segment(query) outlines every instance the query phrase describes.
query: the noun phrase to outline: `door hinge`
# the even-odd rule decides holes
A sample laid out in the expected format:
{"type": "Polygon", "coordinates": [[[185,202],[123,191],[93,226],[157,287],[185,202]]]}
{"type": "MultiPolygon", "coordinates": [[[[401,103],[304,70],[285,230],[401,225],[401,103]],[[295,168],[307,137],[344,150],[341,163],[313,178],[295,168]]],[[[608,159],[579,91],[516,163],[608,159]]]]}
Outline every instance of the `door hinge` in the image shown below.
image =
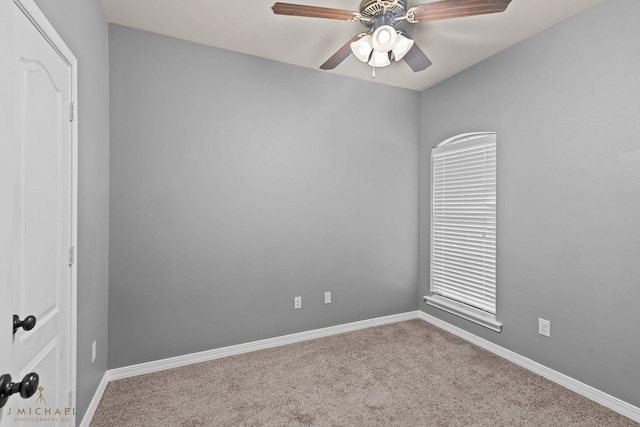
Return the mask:
{"type": "Polygon", "coordinates": [[[75,249],[72,245],[70,248],[69,246],[69,266],[72,266],[75,262],[75,249]]]}
{"type": "Polygon", "coordinates": [[[69,121],[74,122],[72,121],[76,121],[77,110],[77,106],[75,102],[70,102],[69,107],[69,121]]]}

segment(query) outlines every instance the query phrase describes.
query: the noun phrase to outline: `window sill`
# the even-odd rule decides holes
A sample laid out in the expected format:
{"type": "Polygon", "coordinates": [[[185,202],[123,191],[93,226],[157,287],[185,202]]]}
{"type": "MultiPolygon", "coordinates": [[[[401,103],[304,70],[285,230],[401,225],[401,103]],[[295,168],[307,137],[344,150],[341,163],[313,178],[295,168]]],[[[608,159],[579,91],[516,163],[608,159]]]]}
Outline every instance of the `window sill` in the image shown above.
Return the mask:
{"type": "Polygon", "coordinates": [[[497,332],[501,332],[502,328],[502,323],[498,322],[491,315],[482,313],[455,303],[443,297],[436,295],[424,296],[424,299],[427,304],[445,311],[480,325],[497,332]]]}

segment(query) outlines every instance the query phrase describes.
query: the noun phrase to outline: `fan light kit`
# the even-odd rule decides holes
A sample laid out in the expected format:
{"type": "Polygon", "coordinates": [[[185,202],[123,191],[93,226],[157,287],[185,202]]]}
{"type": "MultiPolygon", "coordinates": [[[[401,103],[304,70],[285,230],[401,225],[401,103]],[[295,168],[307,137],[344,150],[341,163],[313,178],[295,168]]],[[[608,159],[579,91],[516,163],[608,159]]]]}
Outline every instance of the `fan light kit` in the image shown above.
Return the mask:
{"type": "Polygon", "coordinates": [[[344,45],[319,68],[326,70],[334,69],[352,53],[359,60],[373,67],[373,77],[375,77],[375,68],[385,67],[391,64],[391,60],[397,62],[403,59],[414,72],[422,71],[431,65],[431,61],[409,36],[405,30],[397,28],[402,22],[411,24],[430,21],[503,12],[512,0],[439,0],[407,8],[407,0],[362,0],[358,12],[346,10],[277,2],[271,7],[275,14],[343,20],[360,22],[368,30],[355,36],[344,45]]]}
{"type": "Polygon", "coordinates": [[[367,63],[374,68],[387,66],[391,64],[389,56],[389,51],[396,62],[401,60],[407,54],[414,44],[414,41],[404,36],[390,25],[382,25],[375,30],[372,34],[365,34],[356,41],[350,43],[350,47],[355,56],[361,61],[367,63]]]}

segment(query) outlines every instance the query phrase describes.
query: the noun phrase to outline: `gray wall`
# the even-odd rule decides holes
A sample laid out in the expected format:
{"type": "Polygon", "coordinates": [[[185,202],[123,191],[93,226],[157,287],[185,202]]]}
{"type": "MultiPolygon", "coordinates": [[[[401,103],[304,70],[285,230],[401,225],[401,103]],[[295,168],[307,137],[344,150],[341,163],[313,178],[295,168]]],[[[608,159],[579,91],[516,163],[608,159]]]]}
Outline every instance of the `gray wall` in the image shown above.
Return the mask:
{"type": "Polygon", "coordinates": [[[123,27],[110,26],[111,108],[111,203],[110,222],[109,366],[113,368],[338,324],[418,309],[417,292],[419,94],[178,40],[123,27]],[[293,311],[293,296],[302,295],[303,309],[293,311]],[[333,304],[323,305],[323,291],[332,291],[333,304]]]}
{"type": "Polygon", "coordinates": [[[37,4],[74,54],[78,60],[79,80],[78,89],[79,129],[78,251],[78,310],[77,421],[81,420],[107,367],[108,266],[109,162],[109,148],[108,27],[100,6],[97,0],[83,1],[62,0],[50,1],[35,0],[37,4]],[[97,360],[91,364],[91,343],[97,339],[97,360]]]}
{"type": "Polygon", "coordinates": [[[422,310],[628,402],[640,407],[640,214],[640,54],[639,0],[612,0],[576,16],[422,93],[421,98],[421,169],[420,296],[428,294],[429,162],[430,148],[445,138],[464,132],[480,130],[498,131],[498,318],[505,326],[500,335],[420,303],[422,310]],[[551,339],[537,334],[537,317],[551,320],[551,339]]]}

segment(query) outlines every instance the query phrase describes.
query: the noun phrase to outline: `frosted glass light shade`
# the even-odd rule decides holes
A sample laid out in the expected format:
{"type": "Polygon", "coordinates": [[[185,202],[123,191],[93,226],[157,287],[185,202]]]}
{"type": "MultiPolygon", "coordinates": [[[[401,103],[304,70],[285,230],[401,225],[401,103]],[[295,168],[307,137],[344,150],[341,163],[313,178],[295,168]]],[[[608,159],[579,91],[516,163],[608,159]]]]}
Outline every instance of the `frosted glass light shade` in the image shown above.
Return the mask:
{"type": "Polygon", "coordinates": [[[372,39],[372,45],[374,50],[381,52],[387,52],[391,50],[395,44],[398,36],[397,32],[394,28],[389,25],[384,25],[379,27],[373,32],[372,39]]]}
{"type": "Polygon", "coordinates": [[[392,49],[393,54],[396,61],[400,61],[409,51],[414,45],[414,40],[407,38],[400,34],[398,34],[396,43],[392,49]]]}
{"type": "Polygon", "coordinates": [[[353,53],[360,61],[365,62],[369,61],[369,58],[373,49],[372,43],[372,39],[371,35],[367,34],[356,41],[351,43],[351,49],[353,53]]]}
{"type": "Polygon", "coordinates": [[[368,64],[373,67],[384,67],[390,65],[390,63],[389,56],[387,51],[382,52],[375,50],[374,50],[370,60],[369,60],[368,64]]]}

